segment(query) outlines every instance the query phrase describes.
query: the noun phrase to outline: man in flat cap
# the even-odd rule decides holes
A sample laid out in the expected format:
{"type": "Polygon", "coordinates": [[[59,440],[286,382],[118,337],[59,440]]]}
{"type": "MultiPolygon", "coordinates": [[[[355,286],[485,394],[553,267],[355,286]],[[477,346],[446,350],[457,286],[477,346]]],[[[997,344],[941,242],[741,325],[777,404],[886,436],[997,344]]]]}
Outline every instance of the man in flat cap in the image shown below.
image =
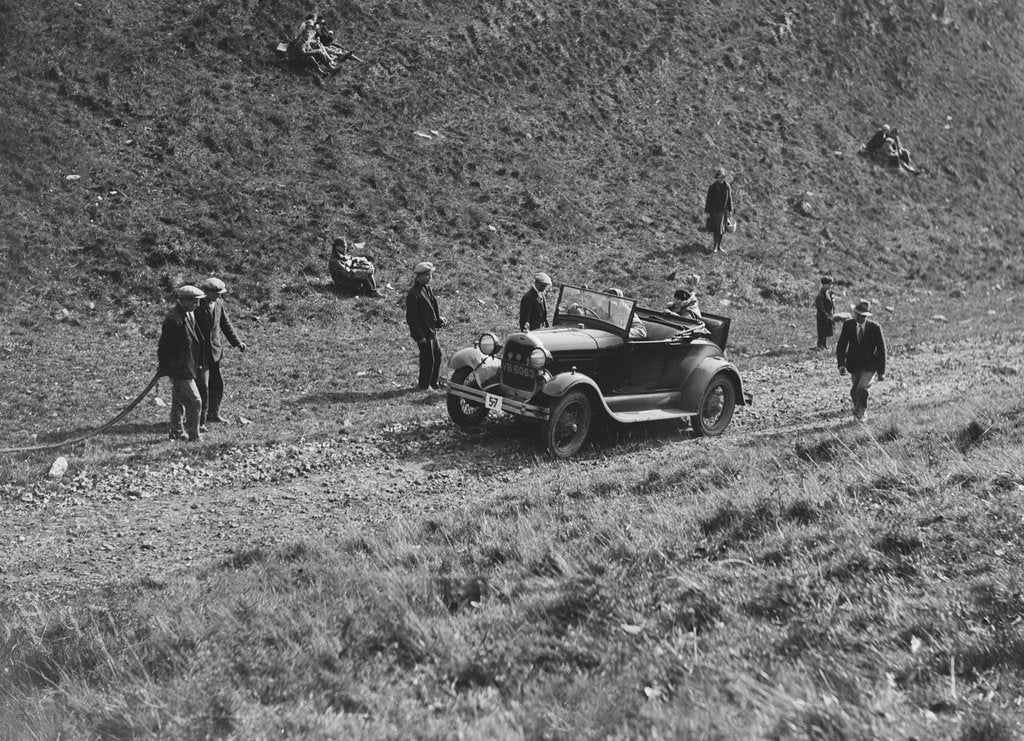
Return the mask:
{"type": "Polygon", "coordinates": [[[205,295],[195,312],[197,323],[204,338],[204,369],[196,380],[202,401],[200,420],[200,430],[205,431],[206,423],[220,423],[224,421],[219,414],[223,393],[223,380],[220,369],[220,364],[223,354],[225,340],[232,346],[242,351],[246,351],[246,344],[239,338],[220,298],[228,291],[223,281],[212,276],[201,283],[200,287],[205,295]]]}
{"type": "Polygon", "coordinates": [[[406,318],[412,338],[419,345],[419,372],[417,389],[423,391],[439,389],[439,376],[441,368],[441,349],[437,340],[437,330],[446,324],[446,318],[440,314],[436,298],[429,285],[435,268],[431,262],[419,262],[414,269],[414,278],[406,297],[406,318]]]}
{"type": "Polygon", "coordinates": [[[840,375],[850,372],[852,383],[850,395],[853,403],[853,415],[859,421],[865,421],[870,386],[876,374],[878,381],[884,381],[886,366],[886,349],[882,331],[880,325],[870,319],[870,302],[862,299],[855,305],[851,307],[854,317],[844,322],[841,331],[836,350],[837,363],[840,375]]]}
{"type": "Polygon", "coordinates": [[[167,315],[163,322],[157,351],[160,374],[168,376],[172,390],[169,435],[172,440],[187,440],[193,442],[199,440],[199,422],[202,403],[196,380],[204,368],[203,349],[203,336],[198,326],[194,313],[205,293],[200,289],[186,284],[176,290],[177,303],[167,315]]]}
{"type": "Polygon", "coordinates": [[[533,284],[522,297],[520,304],[519,323],[520,331],[525,332],[549,326],[545,298],[545,292],[553,283],[547,273],[539,272],[534,277],[533,284]]]}

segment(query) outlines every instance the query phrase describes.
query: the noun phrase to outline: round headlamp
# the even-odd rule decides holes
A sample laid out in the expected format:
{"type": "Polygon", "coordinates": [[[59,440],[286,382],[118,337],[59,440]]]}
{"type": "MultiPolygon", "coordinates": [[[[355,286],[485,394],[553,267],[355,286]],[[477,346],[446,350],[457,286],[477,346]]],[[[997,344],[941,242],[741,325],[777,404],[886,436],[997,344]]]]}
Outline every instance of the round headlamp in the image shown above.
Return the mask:
{"type": "Polygon", "coordinates": [[[497,338],[492,333],[483,333],[478,340],[478,348],[481,353],[489,356],[493,355],[500,348],[500,344],[497,338]]]}
{"type": "Polygon", "coordinates": [[[528,362],[530,367],[536,370],[540,370],[545,366],[547,359],[546,353],[543,349],[538,347],[532,350],[529,356],[528,362]]]}

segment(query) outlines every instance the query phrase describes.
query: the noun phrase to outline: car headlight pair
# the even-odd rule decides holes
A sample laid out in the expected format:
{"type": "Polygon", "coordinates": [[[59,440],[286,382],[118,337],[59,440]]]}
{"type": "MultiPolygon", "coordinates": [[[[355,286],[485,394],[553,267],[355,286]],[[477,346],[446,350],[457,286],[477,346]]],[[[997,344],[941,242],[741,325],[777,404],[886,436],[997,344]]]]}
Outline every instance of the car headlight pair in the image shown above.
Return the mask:
{"type": "MultiPolygon", "coordinates": [[[[502,344],[498,338],[491,333],[483,333],[477,341],[477,347],[482,354],[489,356],[493,356],[502,350],[502,344]]],[[[544,368],[549,357],[543,348],[537,347],[531,351],[527,360],[527,364],[532,368],[536,370],[540,370],[544,368]]]]}

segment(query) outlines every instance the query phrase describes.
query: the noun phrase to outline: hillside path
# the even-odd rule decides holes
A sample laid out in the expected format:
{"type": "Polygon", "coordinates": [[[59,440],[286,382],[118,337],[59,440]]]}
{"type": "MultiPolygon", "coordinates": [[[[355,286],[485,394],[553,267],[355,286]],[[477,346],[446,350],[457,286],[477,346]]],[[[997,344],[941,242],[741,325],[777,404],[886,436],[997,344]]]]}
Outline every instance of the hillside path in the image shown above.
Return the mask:
{"type": "MultiPolygon", "coordinates": [[[[162,580],[182,570],[202,568],[249,548],[335,534],[341,530],[369,535],[396,521],[414,523],[505,495],[514,496],[535,469],[561,467],[581,478],[610,464],[650,466],[652,449],[660,456],[682,454],[692,445],[728,445],[750,437],[794,438],[833,433],[855,426],[848,409],[848,379],[838,377],[832,354],[812,355],[805,351],[790,357],[755,358],[738,361],[755,404],[739,411],[722,439],[693,440],[676,424],[652,426],[589,447],[578,459],[554,462],[537,453],[536,440],[509,421],[488,422],[480,431],[465,433],[450,426],[439,395],[436,418],[425,425],[394,424],[382,430],[358,431],[340,439],[230,448],[214,458],[190,462],[185,456],[132,470],[126,466],[78,476],[49,489],[49,498],[42,503],[29,486],[0,499],[0,588],[6,596],[29,601],[115,580],[142,578],[162,580]]],[[[886,380],[873,386],[869,429],[891,424],[900,409],[957,404],[980,387],[1020,391],[1024,372],[1024,344],[962,343],[894,352],[886,380]]]]}

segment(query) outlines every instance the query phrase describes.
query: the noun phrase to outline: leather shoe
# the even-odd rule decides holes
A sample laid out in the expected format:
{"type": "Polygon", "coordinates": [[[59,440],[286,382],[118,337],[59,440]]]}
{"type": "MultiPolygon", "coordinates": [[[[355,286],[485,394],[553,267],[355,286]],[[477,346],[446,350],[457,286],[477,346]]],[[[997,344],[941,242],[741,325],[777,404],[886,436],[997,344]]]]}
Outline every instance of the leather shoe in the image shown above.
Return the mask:
{"type": "Polygon", "coordinates": [[[187,441],[188,437],[186,433],[182,432],[183,433],[171,434],[169,436],[170,441],[187,441]]]}
{"type": "Polygon", "coordinates": [[[208,432],[208,427],[204,424],[199,427],[199,432],[204,433],[208,432]]]}
{"type": "Polygon", "coordinates": [[[207,423],[223,423],[226,421],[217,414],[211,414],[207,416],[207,423]]]}

